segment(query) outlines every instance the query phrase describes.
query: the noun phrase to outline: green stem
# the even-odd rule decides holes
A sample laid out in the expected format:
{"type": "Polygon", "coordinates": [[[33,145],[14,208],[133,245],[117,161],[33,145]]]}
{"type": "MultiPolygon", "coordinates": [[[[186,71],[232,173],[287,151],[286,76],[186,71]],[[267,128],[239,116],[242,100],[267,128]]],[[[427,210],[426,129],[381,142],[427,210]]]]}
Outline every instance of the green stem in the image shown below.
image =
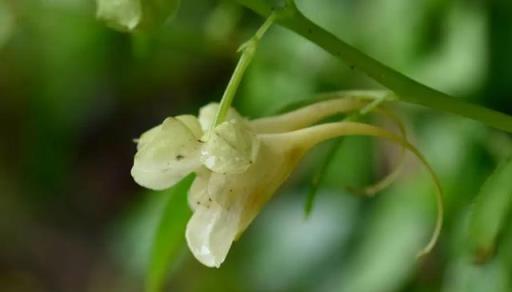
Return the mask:
{"type": "Polygon", "coordinates": [[[240,83],[244,73],[246,70],[252,59],[254,54],[254,50],[248,48],[244,50],[241,56],[231,77],[222,97],[220,104],[219,110],[215,118],[215,122],[211,125],[214,127],[218,125],[224,121],[226,117],[240,83]]]}
{"type": "Polygon", "coordinates": [[[258,30],[253,37],[243,44],[238,50],[243,52],[240,58],[228,84],[222,97],[219,109],[216,116],[215,121],[212,125],[212,128],[218,125],[224,121],[227,115],[242,78],[254,56],[255,51],[260,40],[273,23],[276,17],[275,13],[271,13],[267,19],[258,30]]]}
{"type": "Polygon", "coordinates": [[[386,87],[394,91],[402,101],[425,106],[433,109],[456,114],[479,121],[489,126],[512,133],[512,117],[503,113],[461,100],[426,86],[404,75],[372,58],[353,47],[317,25],[305,17],[295,6],[292,1],[262,0],[235,0],[263,16],[278,12],[277,22],[283,26],[295,32],[316,44],[333,55],[348,63],[351,67],[359,69],[386,87]],[[274,5],[270,2],[279,3],[274,5]]]}

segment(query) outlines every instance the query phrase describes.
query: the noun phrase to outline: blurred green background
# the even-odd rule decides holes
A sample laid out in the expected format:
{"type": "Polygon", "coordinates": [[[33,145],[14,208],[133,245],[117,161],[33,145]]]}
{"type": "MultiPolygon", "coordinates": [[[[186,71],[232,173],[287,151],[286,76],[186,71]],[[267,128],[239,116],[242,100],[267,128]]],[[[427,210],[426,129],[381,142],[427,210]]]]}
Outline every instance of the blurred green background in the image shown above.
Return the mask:
{"type": "MultiPolygon", "coordinates": [[[[132,139],[172,114],[195,113],[202,104],[219,100],[237,60],[236,48],[255,31],[263,19],[230,1],[184,0],[175,18],[156,31],[131,35],[113,31],[95,19],[95,3],[91,0],[0,0],[0,193],[0,291],[142,291],[152,241],[167,194],[143,190],[132,181],[129,173],[135,149],[132,139]]],[[[396,162],[397,148],[368,138],[345,138],[337,151],[320,188],[311,216],[306,218],[303,210],[309,185],[329,149],[329,142],[315,149],[234,246],[221,269],[209,269],[198,264],[184,245],[181,255],[173,260],[165,291],[462,291],[512,291],[512,217],[508,216],[499,237],[493,258],[477,266],[468,247],[468,217],[481,185],[512,148],[509,136],[470,120],[409,105],[395,106],[406,123],[411,140],[424,152],[438,174],[446,193],[446,224],[437,247],[426,259],[417,262],[414,256],[431,232],[435,212],[430,179],[411,158],[399,182],[370,200],[344,191],[346,186],[362,186],[383,176],[396,162]]],[[[377,59],[434,88],[512,114],[512,2],[508,0],[481,1],[467,0],[328,0],[316,1],[300,0],[297,5],[311,19],[377,59]]],[[[291,32],[276,26],[264,37],[235,101],[237,108],[248,117],[269,115],[291,103],[312,98],[316,92],[358,88],[378,88],[377,84],[291,32]]]]}

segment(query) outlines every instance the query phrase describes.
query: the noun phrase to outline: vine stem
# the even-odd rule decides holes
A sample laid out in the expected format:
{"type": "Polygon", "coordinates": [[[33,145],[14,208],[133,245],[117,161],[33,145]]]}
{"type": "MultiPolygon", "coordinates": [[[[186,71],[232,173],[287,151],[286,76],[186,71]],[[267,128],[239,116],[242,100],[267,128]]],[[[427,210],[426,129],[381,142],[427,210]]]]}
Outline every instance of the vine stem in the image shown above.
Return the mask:
{"type": "Polygon", "coordinates": [[[316,44],[331,54],[347,63],[352,67],[360,70],[380,83],[395,92],[399,100],[428,107],[432,109],[456,114],[479,121],[489,126],[512,133],[512,117],[506,114],[456,98],[424,85],[383,64],[363,53],[311,21],[302,14],[291,0],[284,1],[280,0],[233,0],[263,16],[277,13],[276,22],[300,35],[316,44]]]}

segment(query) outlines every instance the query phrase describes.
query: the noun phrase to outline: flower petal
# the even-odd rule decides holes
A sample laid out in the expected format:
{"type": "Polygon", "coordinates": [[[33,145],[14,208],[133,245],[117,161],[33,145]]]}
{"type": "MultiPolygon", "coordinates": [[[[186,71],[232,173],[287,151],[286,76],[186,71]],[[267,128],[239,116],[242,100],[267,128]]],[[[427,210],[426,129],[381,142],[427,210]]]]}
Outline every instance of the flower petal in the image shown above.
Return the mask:
{"type": "Polygon", "coordinates": [[[175,117],[178,120],[184,124],[193,134],[197,139],[201,138],[203,134],[198,118],[192,115],[180,115],[175,117]]]}
{"type": "Polygon", "coordinates": [[[178,118],[167,118],[161,125],[154,128],[143,134],[139,141],[138,150],[135,156],[131,173],[135,181],[142,186],[152,189],[159,190],[167,188],[173,185],[187,175],[200,167],[199,154],[200,144],[190,128],[178,118]]]}
{"type": "Polygon", "coordinates": [[[252,163],[256,160],[260,143],[255,133],[252,132],[246,123],[235,119],[221,123],[219,126],[214,128],[212,132],[205,134],[209,136],[201,151],[201,161],[206,167],[214,172],[219,173],[228,174],[241,173],[247,170],[252,163]]]}
{"type": "MultiPolygon", "coordinates": [[[[219,109],[219,103],[210,103],[200,108],[198,119],[202,129],[205,133],[210,130],[211,127],[215,120],[217,113],[219,109]]],[[[241,121],[246,121],[246,119],[241,116],[234,108],[230,108],[227,116],[226,121],[234,120],[233,119],[241,121]]]]}
{"type": "Polygon", "coordinates": [[[211,171],[204,167],[202,167],[196,171],[196,177],[193,182],[189,190],[188,196],[188,200],[189,206],[195,212],[196,206],[200,206],[202,202],[206,202],[208,198],[208,187],[211,171]]]}
{"type": "Polygon", "coordinates": [[[195,211],[187,226],[186,235],[187,242],[193,254],[200,262],[209,267],[219,267],[225,259],[236,235],[238,231],[239,208],[235,211],[226,209],[214,201],[212,201],[204,205],[197,206],[195,211]]]}
{"type": "Polygon", "coordinates": [[[296,165],[303,153],[300,149],[293,150],[289,147],[283,147],[279,144],[275,144],[268,140],[268,144],[262,142],[257,160],[244,173],[226,175],[218,173],[210,173],[208,180],[208,185],[205,192],[204,181],[196,183],[196,189],[191,194],[198,200],[195,204],[194,213],[187,227],[186,235],[189,248],[197,259],[205,265],[218,267],[224,260],[232,244],[249,225],[259,212],[262,207],[272,196],[280,185],[284,182],[296,165]],[[202,193],[197,191],[202,189],[202,193]]]}
{"type": "Polygon", "coordinates": [[[152,141],[155,136],[157,136],[161,129],[162,125],[160,124],[143,133],[140,137],[140,138],[135,140],[137,144],[137,150],[139,150],[141,149],[150,142],[152,141]]]}

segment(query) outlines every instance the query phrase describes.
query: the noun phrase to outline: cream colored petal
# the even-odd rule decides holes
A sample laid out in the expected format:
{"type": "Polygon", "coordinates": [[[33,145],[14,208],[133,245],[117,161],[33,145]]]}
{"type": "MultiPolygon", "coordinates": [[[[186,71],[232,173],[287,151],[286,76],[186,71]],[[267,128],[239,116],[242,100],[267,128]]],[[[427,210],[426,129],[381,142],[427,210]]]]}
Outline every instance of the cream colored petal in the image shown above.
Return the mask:
{"type": "Polygon", "coordinates": [[[238,230],[238,218],[241,216],[232,210],[228,210],[213,201],[203,205],[197,206],[193,215],[187,225],[186,234],[187,243],[192,253],[200,262],[209,267],[219,267],[224,261],[229,251],[238,230]]]}
{"type": "Polygon", "coordinates": [[[151,142],[154,137],[158,134],[161,128],[161,124],[160,124],[143,133],[140,137],[140,138],[135,140],[135,141],[137,144],[137,150],[139,150],[150,142],[151,142]]]}
{"type": "MultiPolygon", "coordinates": [[[[210,130],[211,127],[215,120],[219,107],[219,103],[210,103],[200,108],[199,115],[198,119],[202,129],[205,133],[210,130]]],[[[233,119],[241,121],[246,121],[246,119],[241,116],[235,109],[231,108],[229,109],[226,121],[234,120],[233,119]]]]}
{"type": "Polygon", "coordinates": [[[244,122],[235,119],[225,122],[214,128],[213,132],[207,133],[208,137],[201,150],[201,161],[206,167],[214,172],[226,174],[242,173],[248,169],[251,164],[253,164],[257,157],[259,146],[259,141],[255,134],[249,128],[244,122]]]}
{"type": "MultiPolygon", "coordinates": [[[[186,233],[188,245],[195,257],[205,265],[218,267],[224,260],[232,244],[248,226],[257,215],[262,207],[272,196],[278,188],[293,170],[303,153],[300,149],[294,149],[277,145],[268,140],[269,144],[262,143],[258,159],[244,173],[227,175],[216,173],[211,173],[208,182],[207,194],[201,192],[202,196],[188,225],[186,233]],[[286,148],[286,152],[282,151],[286,148]]],[[[197,184],[198,188],[202,185],[197,184]]]]}
{"type": "Polygon", "coordinates": [[[203,132],[207,132],[210,128],[214,121],[219,107],[219,103],[210,103],[200,108],[198,118],[200,124],[203,131],[203,132]]]}
{"type": "Polygon", "coordinates": [[[196,172],[196,176],[189,190],[188,196],[188,200],[189,206],[193,211],[203,202],[207,201],[208,197],[208,187],[211,171],[204,167],[200,167],[196,172]]]}
{"type": "Polygon", "coordinates": [[[173,185],[187,175],[200,167],[199,155],[200,143],[189,128],[182,122],[174,118],[167,118],[160,127],[156,127],[142,135],[137,152],[134,159],[134,164],[132,168],[131,173],[135,181],[142,186],[152,189],[159,190],[167,188],[173,185]]]}
{"type": "Polygon", "coordinates": [[[175,118],[183,123],[194,135],[197,139],[201,138],[203,134],[198,118],[192,115],[180,115],[175,117],[175,118]]]}

